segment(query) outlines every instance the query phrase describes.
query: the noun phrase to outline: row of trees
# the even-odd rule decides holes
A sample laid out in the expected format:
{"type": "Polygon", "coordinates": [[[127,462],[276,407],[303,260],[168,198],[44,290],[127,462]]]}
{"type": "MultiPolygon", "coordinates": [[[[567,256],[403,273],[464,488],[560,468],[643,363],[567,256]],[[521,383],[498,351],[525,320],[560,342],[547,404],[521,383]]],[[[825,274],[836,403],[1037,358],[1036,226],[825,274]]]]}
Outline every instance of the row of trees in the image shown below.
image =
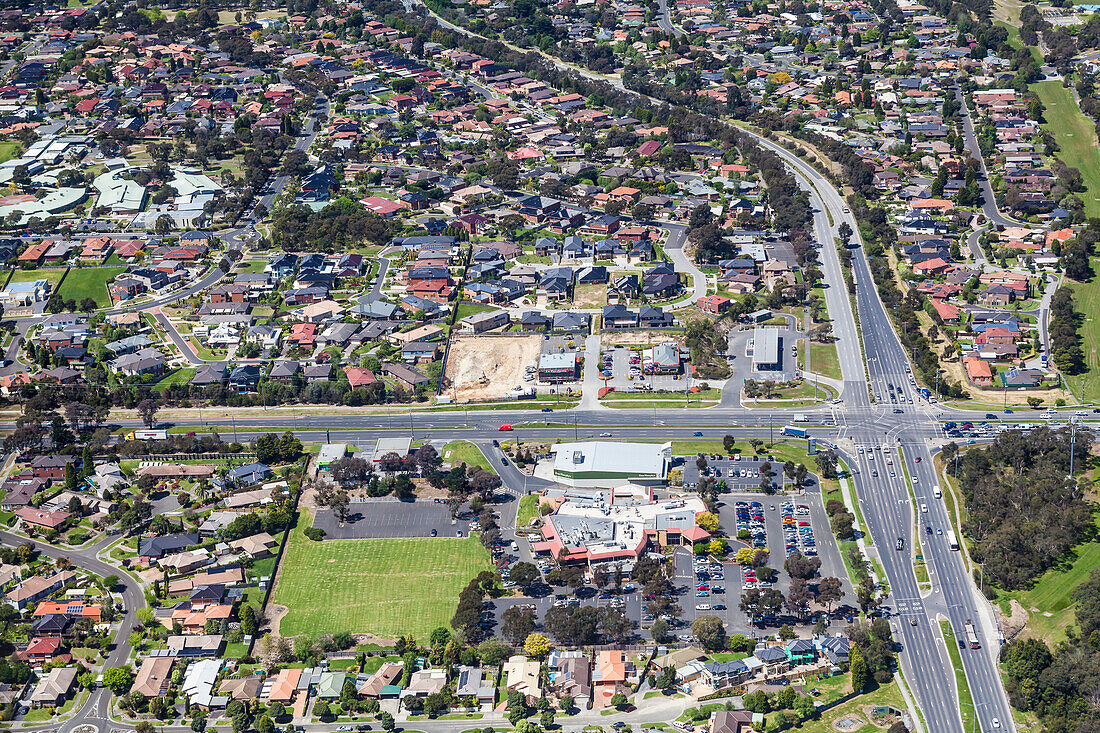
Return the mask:
{"type": "Polygon", "coordinates": [[[1049,329],[1051,351],[1050,358],[1065,375],[1076,375],[1087,371],[1079,328],[1083,320],[1083,315],[1076,310],[1072,291],[1069,287],[1061,286],[1053,295],[1050,306],[1051,315],[1049,329]]]}

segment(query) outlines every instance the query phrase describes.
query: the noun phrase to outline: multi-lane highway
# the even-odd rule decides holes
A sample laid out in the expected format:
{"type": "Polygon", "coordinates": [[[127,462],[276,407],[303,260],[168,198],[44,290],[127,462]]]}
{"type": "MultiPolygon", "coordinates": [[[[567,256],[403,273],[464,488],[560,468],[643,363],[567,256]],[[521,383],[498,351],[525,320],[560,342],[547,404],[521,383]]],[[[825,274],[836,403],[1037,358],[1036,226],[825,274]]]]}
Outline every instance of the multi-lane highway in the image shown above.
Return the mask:
{"type": "MultiPolygon", "coordinates": [[[[905,484],[906,471],[878,472],[877,478],[864,464],[854,477],[864,516],[891,588],[890,606],[899,616],[894,630],[903,648],[902,665],[931,731],[962,731],[962,724],[953,674],[934,622],[942,612],[950,621],[957,637],[964,636],[963,623],[971,618],[984,639],[991,639],[988,606],[967,574],[961,555],[947,548],[946,535],[923,535],[921,547],[931,569],[934,592],[926,602],[918,589],[913,567],[914,507],[905,484]],[[899,537],[903,540],[903,551],[893,550],[899,537]]],[[[877,293],[863,249],[857,225],[836,189],[805,162],[782,148],[772,145],[803,184],[817,189],[836,226],[848,221],[860,246],[853,250],[852,265],[858,313],[871,391],[885,399],[891,386],[911,396],[908,358],[877,293]]],[[[939,483],[934,471],[930,443],[937,436],[928,430],[931,407],[916,399],[895,409],[889,401],[876,402],[869,410],[856,408],[868,395],[845,390],[845,440],[840,444],[851,465],[860,466],[859,447],[886,446],[903,446],[905,467],[911,476],[918,503],[929,506],[929,519],[941,527],[951,527],[943,502],[931,496],[931,487],[939,483]]],[[[966,650],[962,655],[981,730],[994,730],[994,719],[1008,730],[1013,729],[1010,706],[998,673],[995,644],[985,643],[981,650],[966,650]]],[[[816,215],[818,229],[828,216],[821,210],[816,215]]]]}

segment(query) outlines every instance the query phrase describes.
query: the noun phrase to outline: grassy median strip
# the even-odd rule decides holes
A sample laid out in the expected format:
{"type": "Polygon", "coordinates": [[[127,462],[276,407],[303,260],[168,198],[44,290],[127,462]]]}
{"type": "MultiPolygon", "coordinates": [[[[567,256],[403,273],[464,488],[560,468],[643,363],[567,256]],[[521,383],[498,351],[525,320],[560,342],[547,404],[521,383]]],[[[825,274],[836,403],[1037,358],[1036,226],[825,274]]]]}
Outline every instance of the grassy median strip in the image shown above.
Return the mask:
{"type": "Polygon", "coordinates": [[[955,635],[949,622],[941,619],[940,624],[945,641],[948,653],[955,675],[962,721],[964,730],[970,730],[975,714],[975,708],[972,696],[962,663],[955,635]]]}

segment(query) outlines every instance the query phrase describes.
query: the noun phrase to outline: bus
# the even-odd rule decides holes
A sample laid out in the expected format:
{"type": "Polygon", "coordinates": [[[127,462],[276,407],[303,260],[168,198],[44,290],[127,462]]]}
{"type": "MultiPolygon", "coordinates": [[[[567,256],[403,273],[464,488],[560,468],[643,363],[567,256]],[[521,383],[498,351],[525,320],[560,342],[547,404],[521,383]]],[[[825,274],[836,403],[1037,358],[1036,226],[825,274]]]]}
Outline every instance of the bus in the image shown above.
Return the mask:
{"type": "Polygon", "coordinates": [[[974,626],[969,619],[965,623],[965,629],[966,639],[971,649],[980,649],[980,644],[974,626]]]}
{"type": "Polygon", "coordinates": [[[959,550],[959,545],[953,530],[949,529],[946,532],[947,541],[950,549],[955,551],[959,550]]]}

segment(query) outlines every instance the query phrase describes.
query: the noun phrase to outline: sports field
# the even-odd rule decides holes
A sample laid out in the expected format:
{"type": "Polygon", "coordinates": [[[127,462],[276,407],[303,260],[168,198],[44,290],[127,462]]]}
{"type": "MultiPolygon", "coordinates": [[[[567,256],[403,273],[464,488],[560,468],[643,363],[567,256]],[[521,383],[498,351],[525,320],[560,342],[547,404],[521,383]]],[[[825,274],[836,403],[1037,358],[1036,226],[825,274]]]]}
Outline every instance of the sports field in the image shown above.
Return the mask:
{"type": "Polygon", "coordinates": [[[283,636],[340,632],[371,633],[390,638],[409,633],[424,641],[433,629],[449,625],[461,591],[478,572],[491,568],[490,556],[476,538],[426,538],[311,541],[302,532],[312,521],[304,511],[297,528],[293,531],[281,567],[272,602],[289,608],[278,629],[283,636]]]}

